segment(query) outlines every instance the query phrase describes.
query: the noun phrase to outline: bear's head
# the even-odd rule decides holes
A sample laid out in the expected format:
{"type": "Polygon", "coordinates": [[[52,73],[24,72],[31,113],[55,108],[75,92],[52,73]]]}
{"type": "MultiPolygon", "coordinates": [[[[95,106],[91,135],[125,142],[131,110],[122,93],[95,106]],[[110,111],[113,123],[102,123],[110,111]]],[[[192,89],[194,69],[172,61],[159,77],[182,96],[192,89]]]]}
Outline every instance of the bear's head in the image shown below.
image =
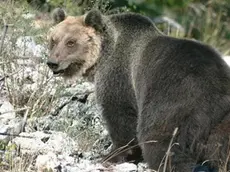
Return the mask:
{"type": "Polygon", "coordinates": [[[87,76],[90,72],[94,67],[100,55],[101,43],[101,36],[100,32],[103,30],[102,17],[101,13],[96,10],[91,11],[85,15],[81,16],[66,16],[64,11],[61,9],[56,9],[53,14],[56,25],[49,31],[48,37],[49,43],[50,55],[48,59],[47,64],[54,74],[58,74],[64,77],[81,76],[87,76]]]}

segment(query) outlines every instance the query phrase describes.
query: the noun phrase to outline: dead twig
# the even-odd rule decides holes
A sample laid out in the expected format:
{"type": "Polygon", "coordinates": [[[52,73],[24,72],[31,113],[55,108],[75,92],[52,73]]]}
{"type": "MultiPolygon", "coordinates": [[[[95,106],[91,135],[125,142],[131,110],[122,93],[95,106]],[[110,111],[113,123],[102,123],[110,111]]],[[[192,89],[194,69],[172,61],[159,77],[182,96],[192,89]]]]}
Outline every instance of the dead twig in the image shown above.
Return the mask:
{"type": "Polygon", "coordinates": [[[163,169],[163,172],[166,172],[166,170],[168,162],[168,158],[170,154],[171,146],[172,148],[173,141],[177,133],[178,129],[179,128],[175,128],[175,130],[174,131],[171,139],[170,142],[168,149],[166,153],[165,161],[163,169]]]}
{"type": "Polygon", "coordinates": [[[7,32],[9,26],[14,26],[11,24],[7,24],[5,20],[3,18],[4,27],[1,39],[0,50],[0,55],[2,53],[4,42],[7,32]]]}
{"type": "Polygon", "coordinates": [[[158,142],[154,140],[152,140],[141,143],[131,146],[129,146],[131,142],[132,143],[134,139],[133,139],[125,145],[117,149],[112,152],[106,157],[102,160],[102,163],[106,163],[108,161],[112,158],[122,153],[132,149],[139,146],[143,144],[154,143],[158,142]]]}
{"type": "Polygon", "coordinates": [[[19,134],[15,134],[1,133],[0,131],[0,135],[13,137],[17,137],[28,138],[35,138],[31,136],[20,136],[19,134]]]}
{"type": "Polygon", "coordinates": [[[0,81],[4,81],[5,79],[6,78],[7,78],[13,75],[18,73],[22,70],[24,69],[21,69],[17,70],[17,71],[10,74],[8,74],[0,78],[0,81]]]}
{"type": "MultiPolygon", "coordinates": [[[[8,111],[0,113],[1,115],[14,112],[18,112],[26,110],[28,110],[31,108],[27,107],[26,108],[22,108],[12,111],[8,111]]],[[[28,115],[27,113],[29,112],[26,111],[26,115],[25,113],[26,119],[28,115]]],[[[0,117],[0,119],[1,119],[1,118],[0,117]]]]}

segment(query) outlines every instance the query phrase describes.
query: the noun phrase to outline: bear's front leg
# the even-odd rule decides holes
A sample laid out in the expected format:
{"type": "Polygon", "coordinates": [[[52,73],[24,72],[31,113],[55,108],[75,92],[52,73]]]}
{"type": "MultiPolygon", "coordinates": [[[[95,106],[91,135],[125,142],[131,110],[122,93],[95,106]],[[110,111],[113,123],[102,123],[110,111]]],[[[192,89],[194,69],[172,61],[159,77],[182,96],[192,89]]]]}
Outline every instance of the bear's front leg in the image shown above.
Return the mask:
{"type": "Polygon", "coordinates": [[[126,104],[121,104],[117,103],[111,104],[108,102],[104,102],[106,103],[102,103],[102,115],[105,121],[106,125],[108,131],[113,144],[112,151],[103,159],[106,161],[119,163],[118,162],[130,161],[139,162],[141,159],[141,150],[138,145],[136,137],[136,131],[137,117],[134,109],[126,104]]]}
{"type": "Polygon", "coordinates": [[[105,120],[106,126],[113,144],[112,152],[106,156],[105,161],[115,162],[119,162],[130,161],[138,162],[142,160],[141,150],[138,144],[136,136],[137,118],[137,113],[135,105],[134,99],[131,92],[120,89],[114,87],[112,88],[108,86],[108,81],[104,85],[102,80],[96,87],[96,92],[97,102],[101,108],[102,112],[103,119],[105,120]]]}
{"type": "Polygon", "coordinates": [[[126,105],[125,104],[121,105],[115,104],[113,107],[107,104],[103,106],[102,114],[105,120],[108,131],[112,141],[113,145],[112,151],[109,154],[108,161],[113,162],[119,162],[130,161],[139,162],[141,159],[141,150],[138,145],[136,137],[136,128],[137,118],[134,110],[126,105]]]}

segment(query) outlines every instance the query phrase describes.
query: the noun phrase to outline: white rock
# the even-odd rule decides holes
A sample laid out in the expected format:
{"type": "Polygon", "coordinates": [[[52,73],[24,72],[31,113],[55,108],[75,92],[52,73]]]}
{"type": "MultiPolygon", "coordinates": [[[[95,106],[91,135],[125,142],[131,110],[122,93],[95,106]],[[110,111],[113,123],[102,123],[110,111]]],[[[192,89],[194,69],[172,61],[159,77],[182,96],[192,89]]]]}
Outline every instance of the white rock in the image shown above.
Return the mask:
{"type": "Polygon", "coordinates": [[[53,135],[52,133],[49,139],[46,143],[49,147],[54,149],[55,152],[60,153],[71,154],[75,149],[76,151],[76,146],[77,148],[75,141],[73,140],[69,137],[68,137],[66,133],[59,132],[55,132],[53,135]]]}
{"type": "MultiPolygon", "coordinates": [[[[136,171],[140,172],[143,172],[148,170],[148,166],[147,163],[139,163],[138,166],[138,170],[136,171]]],[[[150,169],[150,171],[151,171],[151,170],[150,169]]]]}
{"type": "Polygon", "coordinates": [[[51,134],[48,134],[38,131],[31,133],[21,133],[20,136],[22,137],[16,137],[11,141],[17,145],[20,145],[21,151],[23,153],[35,154],[39,152],[40,153],[45,154],[49,152],[52,152],[62,154],[70,154],[75,151],[77,146],[76,145],[74,141],[64,133],[58,132],[51,132],[51,134]]]}
{"type": "Polygon", "coordinates": [[[64,96],[71,96],[77,93],[77,94],[81,94],[90,93],[94,91],[95,87],[93,83],[88,82],[84,82],[80,84],[78,84],[75,86],[74,86],[67,88],[63,91],[62,91],[61,95],[64,96]]]}
{"type": "Polygon", "coordinates": [[[27,14],[22,14],[22,17],[25,19],[34,19],[35,18],[35,14],[29,13],[25,13],[27,14]]]}
{"type": "Polygon", "coordinates": [[[66,166],[67,165],[74,165],[75,164],[75,160],[74,157],[67,156],[69,155],[65,153],[66,154],[59,154],[57,157],[59,161],[60,161],[62,165],[66,166]]]}
{"type": "Polygon", "coordinates": [[[37,132],[33,133],[21,133],[20,136],[22,137],[17,137],[12,140],[12,142],[19,146],[20,144],[21,152],[24,153],[29,153],[34,154],[38,152],[45,153],[50,152],[48,151],[53,151],[53,149],[48,147],[42,140],[42,139],[47,138],[49,138],[50,135],[42,132],[37,132]]]}
{"type": "Polygon", "coordinates": [[[51,170],[55,171],[55,167],[60,166],[61,166],[62,171],[67,172],[99,172],[103,170],[106,171],[107,168],[103,167],[102,164],[93,164],[92,161],[88,160],[82,159],[77,163],[75,162],[74,158],[67,155],[58,155],[58,156],[51,152],[45,155],[39,155],[36,161],[36,167],[38,170],[38,172],[43,172],[47,169],[51,169],[51,170]]]}
{"type": "Polygon", "coordinates": [[[0,120],[4,120],[2,119],[7,120],[13,119],[17,116],[16,115],[13,105],[8,101],[3,101],[0,105],[0,120]]]}
{"type": "Polygon", "coordinates": [[[79,170],[79,172],[81,171],[82,172],[99,172],[106,169],[106,168],[101,165],[103,164],[94,164],[89,160],[81,160],[77,165],[77,166],[79,170]]]}
{"type": "Polygon", "coordinates": [[[40,155],[37,157],[35,167],[36,167],[38,172],[50,171],[52,171],[50,170],[55,171],[55,166],[56,168],[59,164],[56,154],[53,153],[53,152],[49,152],[45,155],[40,155]]]}
{"type": "Polygon", "coordinates": [[[0,142],[3,142],[7,144],[11,139],[12,141],[12,136],[8,135],[10,134],[17,135],[20,133],[21,133],[23,126],[24,126],[23,119],[22,119],[18,117],[16,117],[16,118],[8,120],[9,119],[0,119],[0,133],[3,134],[7,134],[5,135],[0,135],[0,142]]]}
{"type": "Polygon", "coordinates": [[[47,53],[47,51],[42,45],[36,44],[34,38],[30,36],[22,36],[18,38],[16,42],[17,49],[16,53],[18,54],[16,55],[23,56],[28,56],[41,57],[45,57],[45,53],[47,53]]]}
{"type": "Polygon", "coordinates": [[[113,167],[113,169],[117,172],[136,172],[137,170],[137,166],[135,164],[131,163],[121,163],[123,164],[119,164],[113,167]]]}

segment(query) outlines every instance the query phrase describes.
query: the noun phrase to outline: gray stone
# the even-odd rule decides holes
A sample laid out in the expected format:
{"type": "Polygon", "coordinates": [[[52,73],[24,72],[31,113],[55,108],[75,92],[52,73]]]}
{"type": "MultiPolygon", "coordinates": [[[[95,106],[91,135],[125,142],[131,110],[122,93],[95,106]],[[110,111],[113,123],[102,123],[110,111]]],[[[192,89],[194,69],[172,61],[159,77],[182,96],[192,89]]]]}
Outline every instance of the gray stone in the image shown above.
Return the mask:
{"type": "Polygon", "coordinates": [[[24,126],[24,122],[22,118],[16,117],[16,115],[15,110],[13,106],[9,101],[5,100],[1,100],[0,103],[0,142],[6,144],[16,135],[17,135],[22,131],[24,126]]]}
{"type": "Polygon", "coordinates": [[[137,172],[137,166],[135,164],[131,163],[124,163],[116,165],[115,165],[113,169],[115,170],[113,171],[120,172],[137,172]]]}
{"type": "Polygon", "coordinates": [[[2,100],[1,102],[0,100],[0,121],[10,120],[15,118],[16,116],[15,110],[13,106],[10,102],[6,100],[2,100]]]}
{"type": "Polygon", "coordinates": [[[30,36],[21,36],[17,39],[16,43],[17,49],[15,53],[19,56],[26,56],[39,57],[44,58],[47,53],[47,49],[45,49],[42,45],[36,44],[35,39],[34,41],[34,37],[30,36]]]}
{"type": "Polygon", "coordinates": [[[20,149],[22,153],[26,153],[33,154],[40,153],[45,154],[49,152],[51,152],[61,154],[70,154],[74,152],[77,148],[77,146],[74,140],[73,140],[64,133],[60,132],[52,132],[46,133],[38,131],[37,132],[29,133],[22,133],[18,136],[21,136],[19,137],[14,138],[10,144],[14,143],[15,144],[19,146],[20,144],[20,149]]]}

